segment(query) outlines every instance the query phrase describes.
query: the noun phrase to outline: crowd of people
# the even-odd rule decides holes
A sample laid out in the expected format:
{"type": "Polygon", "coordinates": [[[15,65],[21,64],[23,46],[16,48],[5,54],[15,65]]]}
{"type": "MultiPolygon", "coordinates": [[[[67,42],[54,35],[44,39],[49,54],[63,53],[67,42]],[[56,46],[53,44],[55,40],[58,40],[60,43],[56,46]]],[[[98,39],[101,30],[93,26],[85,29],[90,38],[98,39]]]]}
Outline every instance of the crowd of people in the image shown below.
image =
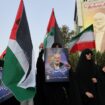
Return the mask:
{"type": "MultiPolygon", "coordinates": [[[[81,53],[79,58],[78,63],[76,67],[76,70],[72,70],[72,66],[69,60],[69,81],[55,82],[46,82],[45,79],[45,63],[43,55],[44,55],[45,51],[43,47],[42,46],[40,53],[39,51],[39,56],[37,60],[36,69],[37,67],[36,82],[36,94],[33,100],[34,101],[34,105],[105,105],[105,65],[102,65],[101,67],[97,64],[95,63],[94,59],[94,55],[91,49],[84,49],[81,53]]],[[[0,104],[7,105],[10,101],[10,105],[13,105],[12,102],[17,103],[14,105],[20,105],[20,102],[17,101],[14,96],[12,97],[0,104]]],[[[62,46],[58,43],[54,43],[52,47],[53,48],[62,48],[62,46]]]]}
{"type": "MultiPolygon", "coordinates": [[[[105,77],[105,65],[102,66],[104,67],[97,66],[99,65],[95,63],[93,54],[92,50],[88,49],[84,49],[81,53],[75,72],[73,72],[71,63],[70,65],[69,74],[69,81],[67,82],[63,82],[57,83],[59,82],[50,83],[46,83],[45,78],[45,62],[43,59],[44,49],[42,49],[39,54],[39,56],[37,62],[37,72],[36,81],[37,85],[36,86],[37,92],[34,98],[34,104],[37,105],[44,105],[42,104],[49,105],[105,105],[105,81],[104,83],[105,77]]],[[[61,48],[61,46],[60,45],[56,43],[53,47],[57,48],[61,48]]]]}

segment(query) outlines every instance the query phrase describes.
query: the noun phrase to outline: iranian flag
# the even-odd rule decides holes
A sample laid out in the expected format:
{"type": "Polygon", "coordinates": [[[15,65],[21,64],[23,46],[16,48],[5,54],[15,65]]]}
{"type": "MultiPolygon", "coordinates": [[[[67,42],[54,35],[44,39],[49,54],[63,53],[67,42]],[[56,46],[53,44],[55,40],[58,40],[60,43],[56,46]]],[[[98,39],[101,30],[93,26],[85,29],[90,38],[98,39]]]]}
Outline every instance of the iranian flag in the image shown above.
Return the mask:
{"type": "Polygon", "coordinates": [[[54,9],[52,9],[52,11],[49,21],[47,29],[47,33],[44,40],[44,47],[47,48],[51,48],[52,44],[54,43],[58,43],[62,45],[63,45],[62,36],[62,35],[57,23],[54,12],[54,9]]]}
{"type": "Polygon", "coordinates": [[[88,27],[76,36],[72,38],[68,44],[67,43],[67,48],[70,48],[70,52],[74,52],[73,53],[77,51],[81,51],[87,48],[91,49],[95,48],[95,38],[93,30],[93,25],[91,25],[88,27]]]}
{"type": "Polygon", "coordinates": [[[23,2],[23,0],[21,0],[20,4],[15,21],[10,37],[7,49],[6,48],[6,53],[4,66],[3,75],[3,81],[6,86],[11,90],[17,99],[17,100],[21,101],[26,100],[30,98],[34,97],[35,93],[35,66],[34,53],[29,29],[27,19],[23,2]]]}

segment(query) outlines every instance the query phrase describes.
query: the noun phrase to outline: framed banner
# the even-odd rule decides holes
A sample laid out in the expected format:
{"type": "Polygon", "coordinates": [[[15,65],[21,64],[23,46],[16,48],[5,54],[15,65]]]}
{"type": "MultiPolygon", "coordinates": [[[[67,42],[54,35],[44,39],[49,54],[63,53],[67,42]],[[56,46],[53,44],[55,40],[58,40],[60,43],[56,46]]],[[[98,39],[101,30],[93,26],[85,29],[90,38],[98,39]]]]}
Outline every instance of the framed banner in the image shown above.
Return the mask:
{"type": "Polygon", "coordinates": [[[83,3],[82,4],[83,18],[84,29],[85,27],[86,29],[89,25],[93,24],[94,30],[95,39],[96,49],[97,51],[104,52],[105,50],[105,0],[92,0],[94,1],[89,2],[91,1],[87,1],[83,3]]]}
{"type": "Polygon", "coordinates": [[[67,49],[63,48],[49,48],[45,49],[45,81],[48,82],[64,82],[69,80],[69,72],[70,66],[68,60],[68,53],[67,49]]]}

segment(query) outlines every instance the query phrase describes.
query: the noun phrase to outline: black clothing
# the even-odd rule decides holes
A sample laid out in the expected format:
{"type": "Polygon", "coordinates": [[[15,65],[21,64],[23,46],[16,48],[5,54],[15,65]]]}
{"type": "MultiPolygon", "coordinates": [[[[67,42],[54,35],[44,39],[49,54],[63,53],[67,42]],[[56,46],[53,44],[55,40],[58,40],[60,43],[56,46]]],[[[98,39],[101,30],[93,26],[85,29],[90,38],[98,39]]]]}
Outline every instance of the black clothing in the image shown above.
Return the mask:
{"type": "Polygon", "coordinates": [[[44,66],[44,62],[42,58],[44,51],[45,50],[41,50],[41,53],[40,51],[39,55],[36,66],[37,70],[36,81],[36,94],[34,98],[34,105],[46,105],[46,99],[44,95],[44,79],[45,81],[44,68],[43,70],[44,66]]]}
{"type": "Polygon", "coordinates": [[[44,62],[42,58],[43,54],[43,50],[42,50],[39,55],[37,62],[37,68],[36,83],[36,94],[34,98],[34,104],[37,105],[69,105],[69,82],[65,83],[46,83],[45,80],[45,67],[44,62]]]}
{"type": "Polygon", "coordinates": [[[2,60],[0,60],[0,67],[3,67],[4,65],[4,61],[2,60]]]}
{"type": "Polygon", "coordinates": [[[96,75],[98,70],[97,67],[92,59],[91,60],[87,60],[86,58],[86,54],[90,54],[88,53],[92,54],[92,51],[88,49],[84,50],[81,54],[76,70],[76,76],[78,84],[81,97],[83,105],[98,105],[97,92],[96,85],[98,84],[94,83],[93,84],[92,78],[97,78],[97,77],[96,75]],[[87,98],[89,97],[85,95],[85,92],[91,92],[94,96],[94,98],[87,98]]]}
{"type": "Polygon", "coordinates": [[[16,100],[16,99],[13,95],[12,97],[0,103],[0,105],[20,105],[20,102],[16,100]]]}
{"type": "Polygon", "coordinates": [[[100,105],[105,105],[105,72],[102,71],[102,68],[100,68],[98,74],[98,82],[97,87],[98,93],[98,97],[100,101],[100,105]]]}
{"type": "MultiPolygon", "coordinates": [[[[77,101],[76,102],[76,97],[77,97],[75,92],[76,92],[75,90],[74,83],[66,82],[50,83],[45,82],[45,67],[44,62],[42,58],[43,54],[43,50],[42,50],[39,55],[37,62],[37,68],[36,83],[36,94],[34,98],[34,104],[37,105],[78,105],[76,104],[80,105],[79,103],[75,104],[77,101]]],[[[71,75],[73,73],[70,73],[70,77],[71,79],[70,78],[71,82],[73,79],[71,75]]]]}
{"type": "Polygon", "coordinates": [[[70,105],[83,105],[82,102],[80,94],[79,89],[76,78],[75,72],[71,72],[70,77],[70,87],[69,92],[70,96],[69,94],[70,105]]]}

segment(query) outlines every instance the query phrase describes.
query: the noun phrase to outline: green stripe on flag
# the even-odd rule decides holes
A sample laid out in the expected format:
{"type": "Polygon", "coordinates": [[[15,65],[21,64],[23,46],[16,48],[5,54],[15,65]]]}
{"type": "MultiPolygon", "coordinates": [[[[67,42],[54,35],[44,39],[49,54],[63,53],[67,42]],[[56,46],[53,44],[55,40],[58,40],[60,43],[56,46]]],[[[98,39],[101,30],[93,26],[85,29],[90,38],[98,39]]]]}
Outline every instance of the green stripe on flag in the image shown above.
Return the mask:
{"type": "Polygon", "coordinates": [[[4,68],[3,75],[4,73],[3,78],[4,85],[5,83],[7,87],[8,86],[18,100],[22,101],[26,99],[30,99],[29,98],[34,96],[35,94],[35,88],[31,88],[25,89],[22,88],[17,86],[18,83],[24,74],[23,70],[20,64],[15,56],[9,47],[8,47],[6,51],[7,51],[5,58],[4,68]]]}

